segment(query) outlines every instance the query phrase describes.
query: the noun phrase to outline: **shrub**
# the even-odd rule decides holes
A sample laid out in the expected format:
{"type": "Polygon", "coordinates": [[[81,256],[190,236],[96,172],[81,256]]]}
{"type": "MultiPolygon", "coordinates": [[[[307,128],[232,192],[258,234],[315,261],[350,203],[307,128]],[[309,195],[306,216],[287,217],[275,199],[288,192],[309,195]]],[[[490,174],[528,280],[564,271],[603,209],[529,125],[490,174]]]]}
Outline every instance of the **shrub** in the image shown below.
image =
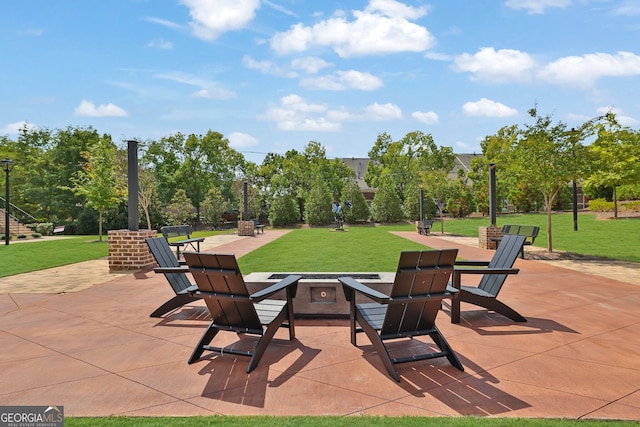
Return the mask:
{"type": "Polygon", "coordinates": [[[18,237],[18,239],[26,239],[27,237],[28,236],[24,234],[20,234],[16,237],[18,237]]]}
{"type": "Polygon", "coordinates": [[[54,226],[53,223],[49,222],[44,222],[40,223],[34,223],[26,224],[26,226],[36,233],[37,233],[41,235],[51,235],[53,231],[54,226]]]}
{"type": "Polygon", "coordinates": [[[599,199],[594,199],[589,201],[588,206],[589,210],[597,212],[610,212],[614,210],[614,203],[601,198],[599,199]]]}
{"type": "Polygon", "coordinates": [[[375,195],[373,200],[372,207],[373,220],[376,222],[387,223],[397,222],[404,219],[404,215],[401,206],[400,200],[397,194],[391,186],[383,186],[375,195]]]}
{"type": "Polygon", "coordinates": [[[636,200],[634,201],[630,201],[626,202],[623,206],[626,211],[636,212],[640,212],[640,200],[636,200]]]}
{"type": "Polygon", "coordinates": [[[42,236],[42,234],[38,233],[33,233],[32,236],[32,238],[41,238],[42,236]]]}
{"type": "Polygon", "coordinates": [[[274,198],[269,210],[269,220],[272,226],[280,227],[290,225],[297,223],[298,217],[298,210],[296,201],[293,196],[285,195],[274,198]]]}
{"type": "Polygon", "coordinates": [[[323,181],[316,181],[308,195],[305,206],[305,212],[306,222],[311,225],[325,225],[331,223],[334,218],[331,208],[332,200],[331,195],[327,186],[323,181]]]}

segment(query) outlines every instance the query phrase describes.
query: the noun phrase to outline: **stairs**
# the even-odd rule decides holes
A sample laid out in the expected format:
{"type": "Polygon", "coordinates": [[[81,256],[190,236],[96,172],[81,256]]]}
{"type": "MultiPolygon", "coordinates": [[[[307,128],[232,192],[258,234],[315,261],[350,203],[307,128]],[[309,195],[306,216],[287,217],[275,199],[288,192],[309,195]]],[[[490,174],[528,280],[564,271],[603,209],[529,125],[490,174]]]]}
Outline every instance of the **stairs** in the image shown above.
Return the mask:
{"type": "MultiPolygon", "coordinates": [[[[27,227],[14,218],[15,217],[10,216],[9,221],[9,234],[15,236],[22,234],[26,234],[28,235],[33,232],[27,227]]],[[[5,210],[0,208],[0,235],[4,235],[5,231],[5,210]]]]}

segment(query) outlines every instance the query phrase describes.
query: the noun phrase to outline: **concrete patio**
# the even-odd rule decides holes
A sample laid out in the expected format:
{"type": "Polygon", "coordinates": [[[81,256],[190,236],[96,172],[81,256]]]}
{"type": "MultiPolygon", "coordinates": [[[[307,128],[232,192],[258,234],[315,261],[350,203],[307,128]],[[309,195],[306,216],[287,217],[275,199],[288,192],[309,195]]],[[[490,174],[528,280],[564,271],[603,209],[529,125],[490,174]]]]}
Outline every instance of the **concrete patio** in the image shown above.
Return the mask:
{"type": "MultiPolygon", "coordinates": [[[[466,369],[462,373],[441,359],[398,365],[402,381],[398,384],[390,378],[364,335],[358,337],[359,349],[350,344],[347,320],[303,319],[296,321],[296,340],[288,342],[285,329],[278,333],[255,371],[246,375],[247,358],[215,355],[188,366],[187,361],[207,322],[207,312],[202,301],[182,308],[162,319],[150,318],[149,313],[173,295],[163,276],[152,273],[109,274],[104,260],[0,279],[0,405],[64,405],[66,416],[156,415],[371,415],[458,416],[595,418],[640,420],[640,282],[637,277],[612,279],[605,270],[598,274],[561,267],[552,263],[518,259],[519,275],[508,278],[500,297],[529,320],[521,325],[475,306],[462,303],[462,324],[451,324],[446,309],[438,315],[437,323],[466,369]]],[[[207,241],[203,249],[240,256],[282,235],[285,231],[271,230],[257,236],[207,241]]],[[[411,232],[397,234],[435,248],[459,247],[459,256],[468,259],[491,259],[492,252],[456,241],[411,232]]],[[[229,342],[245,339],[231,334],[229,342]]]]}

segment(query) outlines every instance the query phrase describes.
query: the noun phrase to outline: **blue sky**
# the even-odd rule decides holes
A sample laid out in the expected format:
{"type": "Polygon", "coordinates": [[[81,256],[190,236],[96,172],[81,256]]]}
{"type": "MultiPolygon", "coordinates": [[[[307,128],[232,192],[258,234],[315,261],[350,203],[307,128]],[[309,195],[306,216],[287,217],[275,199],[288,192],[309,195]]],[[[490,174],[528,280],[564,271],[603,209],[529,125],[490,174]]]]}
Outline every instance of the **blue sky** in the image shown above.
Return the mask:
{"type": "Polygon", "coordinates": [[[302,150],[311,140],[324,145],[328,157],[366,157],[380,132],[388,132],[395,141],[414,130],[432,134],[438,146],[451,146],[456,153],[480,153],[480,140],[507,125],[528,123],[527,110],[537,103],[540,112],[573,126],[611,110],[625,126],[640,127],[640,1],[634,0],[210,0],[120,0],[98,1],[64,0],[18,0],[0,2],[0,134],[14,138],[23,125],[52,129],[89,125],[120,142],[129,139],[155,139],[178,132],[202,134],[210,129],[224,134],[247,159],[260,163],[267,152],[283,153],[290,149],[302,150]]]}

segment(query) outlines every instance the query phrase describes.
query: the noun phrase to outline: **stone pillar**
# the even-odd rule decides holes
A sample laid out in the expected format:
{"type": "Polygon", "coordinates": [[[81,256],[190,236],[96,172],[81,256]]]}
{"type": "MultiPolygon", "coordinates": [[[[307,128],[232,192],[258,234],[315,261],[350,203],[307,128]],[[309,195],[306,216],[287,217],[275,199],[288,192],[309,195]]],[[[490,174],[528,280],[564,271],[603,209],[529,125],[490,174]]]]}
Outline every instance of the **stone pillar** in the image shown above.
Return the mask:
{"type": "Polygon", "coordinates": [[[495,250],[497,246],[495,241],[492,241],[491,238],[496,237],[502,237],[502,229],[499,227],[490,226],[488,227],[479,227],[479,247],[483,249],[488,249],[495,250]]]}
{"type": "Polygon", "coordinates": [[[241,236],[254,236],[255,226],[255,225],[253,220],[247,221],[239,220],[238,223],[238,235],[241,236]]]}
{"type": "Polygon", "coordinates": [[[145,240],[152,237],[157,237],[157,232],[153,230],[134,231],[128,230],[110,230],[108,233],[108,244],[109,272],[135,271],[152,268],[156,266],[155,260],[149,250],[145,240]]]}

